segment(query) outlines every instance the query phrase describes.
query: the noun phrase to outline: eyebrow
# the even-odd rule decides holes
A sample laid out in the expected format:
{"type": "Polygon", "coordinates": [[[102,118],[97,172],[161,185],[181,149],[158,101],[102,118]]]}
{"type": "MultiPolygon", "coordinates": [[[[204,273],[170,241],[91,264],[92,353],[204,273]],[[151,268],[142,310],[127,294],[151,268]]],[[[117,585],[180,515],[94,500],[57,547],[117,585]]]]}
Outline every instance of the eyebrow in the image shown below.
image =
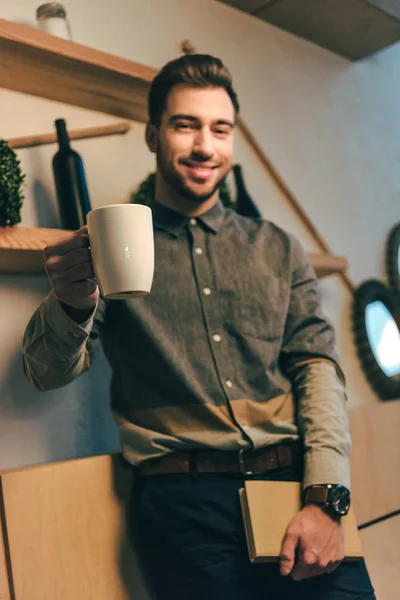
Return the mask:
{"type": "MultiPolygon", "coordinates": [[[[183,114],[176,114],[174,115],[173,115],[169,118],[168,123],[172,125],[173,124],[177,121],[180,120],[185,120],[189,121],[193,123],[199,123],[200,121],[201,120],[191,115],[183,114]]],[[[221,125],[225,125],[233,129],[235,124],[231,121],[222,119],[218,119],[214,124],[221,125]]]]}

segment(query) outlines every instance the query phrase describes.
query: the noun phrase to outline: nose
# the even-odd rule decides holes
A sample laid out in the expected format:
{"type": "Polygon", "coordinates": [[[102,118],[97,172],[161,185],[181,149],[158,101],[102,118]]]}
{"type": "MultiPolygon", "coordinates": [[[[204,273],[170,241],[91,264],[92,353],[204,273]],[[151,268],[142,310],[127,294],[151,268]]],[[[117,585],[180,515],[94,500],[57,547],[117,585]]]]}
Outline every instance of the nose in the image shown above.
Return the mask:
{"type": "Polygon", "coordinates": [[[211,131],[206,127],[201,127],[196,131],[196,135],[194,139],[193,150],[193,154],[199,154],[203,156],[209,157],[213,155],[215,151],[214,142],[211,131]]]}

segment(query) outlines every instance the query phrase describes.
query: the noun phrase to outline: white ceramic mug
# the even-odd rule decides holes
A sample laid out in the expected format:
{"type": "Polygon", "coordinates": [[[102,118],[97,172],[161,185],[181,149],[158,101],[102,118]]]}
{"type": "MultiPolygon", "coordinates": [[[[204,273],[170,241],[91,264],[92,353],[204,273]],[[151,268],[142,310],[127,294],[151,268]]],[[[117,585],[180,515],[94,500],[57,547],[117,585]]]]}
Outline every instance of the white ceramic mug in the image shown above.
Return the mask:
{"type": "Polygon", "coordinates": [[[116,299],[123,299],[143,296],[150,293],[154,271],[154,240],[151,208],[137,204],[115,204],[94,209],[87,214],[87,222],[92,260],[96,278],[101,292],[105,298],[116,299]]]}

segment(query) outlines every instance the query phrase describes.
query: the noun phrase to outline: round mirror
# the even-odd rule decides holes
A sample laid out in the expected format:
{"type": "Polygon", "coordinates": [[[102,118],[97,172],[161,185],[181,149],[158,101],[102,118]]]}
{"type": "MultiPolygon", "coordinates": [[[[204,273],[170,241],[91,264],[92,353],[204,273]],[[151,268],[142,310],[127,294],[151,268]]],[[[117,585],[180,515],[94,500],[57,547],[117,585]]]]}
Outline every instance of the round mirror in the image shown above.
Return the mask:
{"type": "Polygon", "coordinates": [[[397,224],[391,231],[388,238],[386,255],[387,269],[389,281],[391,286],[396,294],[400,295],[400,224],[397,224]]]}
{"type": "Polygon", "coordinates": [[[365,314],[366,328],[369,343],[375,358],[380,367],[387,377],[400,374],[400,333],[395,321],[388,309],[381,301],[374,301],[367,305],[365,314]]]}
{"type": "Polygon", "coordinates": [[[367,377],[374,389],[383,400],[400,398],[400,307],[398,301],[392,292],[379,281],[371,280],[361,285],[355,293],[353,314],[355,338],[359,357],[367,377]]]}

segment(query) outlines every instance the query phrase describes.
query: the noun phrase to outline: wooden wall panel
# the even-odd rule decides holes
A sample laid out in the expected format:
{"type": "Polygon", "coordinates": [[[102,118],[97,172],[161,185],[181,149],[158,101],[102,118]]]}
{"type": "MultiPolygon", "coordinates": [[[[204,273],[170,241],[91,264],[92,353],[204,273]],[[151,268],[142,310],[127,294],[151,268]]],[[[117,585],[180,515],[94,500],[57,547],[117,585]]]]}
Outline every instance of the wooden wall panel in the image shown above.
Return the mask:
{"type": "Polygon", "coordinates": [[[375,591],[377,600],[398,600],[400,596],[399,567],[400,563],[400,515],[386,520],[371,526],[361,531],[361,537],[364,549],[366,562],[375,591]]]}
{"type": "Polygon", "coordinates": [[[11,560],[17,600],[146,600],[148,596],[132,546],[128,542],[126,533],[125,512],[122,503],[127,505],[132,481],[132,469],[122,467],[120,462],[106,456],[47,465],[3,475],[4,502],[9,536],[11,560]]]}
{"type": "Polygon", "coordinates": [[[350,411],[350,428],[353,442],[352,457],[352,496],[358,524],[362,524],[400,509],[400,401],[379,402],[374,406],[350,411]]]}
{"type": "MultiPolygon", "coordinates": [[[[16,600],[149,600],[149,595],[132,544],[127,538],[126,509],[132,485],[132,471],[130,467],[123,467],[118,457],[105,456],[59,463],[3,474],[2,479],[16,600]]],[[[353,442],[352,472],[353,480],[353,497],[358,523],[364,523],[400,508],[400,437],[400,402],[389,402],[349,412],[353,442]]],[[[392,593],[393,584],[399,585],[392,571],[398,571],[400,547],[400,517],[393,518],[363,530],[362,535],[368,565],[380,600],[394,600],[392,593]]],[[[0,600],[10,600],[4,564],[3,547],[0,539],[0,600]]]]}

